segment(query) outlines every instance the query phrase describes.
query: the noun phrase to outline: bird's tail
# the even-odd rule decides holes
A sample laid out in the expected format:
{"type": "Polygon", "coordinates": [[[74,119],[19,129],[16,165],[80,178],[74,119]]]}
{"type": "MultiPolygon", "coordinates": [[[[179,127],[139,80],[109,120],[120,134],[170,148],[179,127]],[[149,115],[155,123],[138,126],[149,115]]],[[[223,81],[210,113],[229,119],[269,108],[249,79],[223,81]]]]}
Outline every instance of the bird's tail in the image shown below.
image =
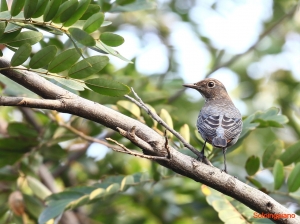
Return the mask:
{"type": "Polygon", "coordinates": [[[213,146],[221,148],[225,148],[227,145],[226,139],[225,139],[220,136],[216,136],[218,137],[213,138],[212,142],[213,146]]]}

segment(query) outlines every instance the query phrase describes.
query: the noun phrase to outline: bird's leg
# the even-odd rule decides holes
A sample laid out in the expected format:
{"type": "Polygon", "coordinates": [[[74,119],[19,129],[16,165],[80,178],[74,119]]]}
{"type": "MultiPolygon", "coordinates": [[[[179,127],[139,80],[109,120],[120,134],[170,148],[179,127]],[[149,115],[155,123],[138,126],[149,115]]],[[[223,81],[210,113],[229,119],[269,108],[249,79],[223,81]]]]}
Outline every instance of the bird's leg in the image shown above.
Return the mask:
{"type": "Polygon", "coordinates": [[[206,145],[206,141],[208,140],[205,140],[205,141],[200,154],[202,155],[196,159],[201,162],[202,162],[205,156],[204,154],[204,150],[206,145]]]}
{"type": "Polygon", "coordinates": [[[222,172],[225,171],[223,172],[227,173],[226,158],[226,152],[227,148],[222,148],[224,159],[224,171],[223,169],[222,172]]]}

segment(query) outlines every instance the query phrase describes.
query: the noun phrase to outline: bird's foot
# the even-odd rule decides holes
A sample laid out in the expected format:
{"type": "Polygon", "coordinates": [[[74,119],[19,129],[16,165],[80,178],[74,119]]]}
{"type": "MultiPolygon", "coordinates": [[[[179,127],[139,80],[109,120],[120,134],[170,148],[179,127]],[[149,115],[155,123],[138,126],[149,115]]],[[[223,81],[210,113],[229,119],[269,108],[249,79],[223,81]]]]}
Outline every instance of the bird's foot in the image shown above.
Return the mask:
{"type": "Polygon", "coordinates": [[[221,169],[221,173],[226,172],[224,173],[228,174],[226,169],[221,169]]]}

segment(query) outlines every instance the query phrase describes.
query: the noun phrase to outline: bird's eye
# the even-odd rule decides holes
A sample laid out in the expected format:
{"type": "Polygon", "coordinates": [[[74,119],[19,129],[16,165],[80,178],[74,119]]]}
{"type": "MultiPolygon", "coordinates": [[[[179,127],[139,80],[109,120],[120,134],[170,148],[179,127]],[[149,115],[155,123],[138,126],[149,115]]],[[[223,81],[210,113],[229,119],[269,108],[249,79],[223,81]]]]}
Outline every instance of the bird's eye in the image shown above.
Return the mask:
{"type": "Polygon", "coordinates": [[[207,86],[210,88],[212,88],[216,85],[215,84],[213,81],[209,81],[211,82],[208,82],[207,86]]]}

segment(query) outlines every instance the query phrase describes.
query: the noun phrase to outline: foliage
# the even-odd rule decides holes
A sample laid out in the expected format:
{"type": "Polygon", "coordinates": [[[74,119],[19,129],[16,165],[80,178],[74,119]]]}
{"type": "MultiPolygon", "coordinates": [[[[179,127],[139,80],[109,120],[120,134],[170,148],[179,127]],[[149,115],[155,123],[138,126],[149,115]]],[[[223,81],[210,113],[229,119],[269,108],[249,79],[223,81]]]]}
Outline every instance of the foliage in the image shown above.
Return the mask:
{"type": "MultiPolygon", "coordinates": [[[[88,136],[103,138],[109,136],[130,148],[135,146],[103,126],[88,120],[73,116],[67,119],[61,114],[52,111],[38,110],[25,110],[11,107],[0,110],[0,188],[0,223],[22,223],[25,218],[28,223],[44,223],[50,220],[59,220],[64,211],[69,210],[95,223],[201,223],[258,223],[253,217],[253,211],[235,200],[203,185],[178,175],[148,160],[115,153],[98,145],[98,150],[108,150],[99,161],[85,155],[92,144],[84,140],[64,124],[73,128],[88,136]],[[13,203],[18,191],[22,192],[23,200],[21,208],[13,203]],[[46,174],[53,178],[50,186],[46,174]],[[34,121],[28,117],[29,112],[34,121]]],[[[202,101],[191,100],[189,96],[181,91],[183,80],[178,71],[178,61],[168,43],[171,31],[163,17],[164,11],[157,7],[157,2],[150,0],[85,0],[21,1],[13,0],[10,8],[5,0],[1,0],[0,25],[0,41],[3,55],[9,50],[14,52],[11,62],[12,69],[33,71],[54,83],[85,98],[103,104],[144,123],[163,135],[164,129],[134,104],[121,97],[129,93],[132,86],[150,108],[194,146],[201,150],[203,141],[195,129],[195,121],[202,101]],[[144,40],[147,32],[157,37],[168,48],[169,68],[162,74],[143,75],[138,72],[133,59],[127,59],[114,48],[127,42],[117,32],[126,24],[139,29],[140,38],[144,40]],[[117,71],[109,61],[113,56],[129,64],[117,71]]],[[[281,53],[288,33],[299,28],[296,19],[281,20],[278,30],[266,34],[271,44],[265,48],[255,47],[252,52],[237,63],[228,64],[228,68],[237,73],[241,84],[231,93],[245,102],[248,116],[243,117],[243,130],[238,143],[228,150],[228,160],[234,169],[228,171],[240,179],[273,196],[282,203],[291,202],[299,204],[300,196],[300,156],[299,149],[300,145],[299,110],[299,83],[290,71],[275,71],[267,77],[255,78],[248,75],[247,70],[251,63],[265,56],[281,53]],[[257,108],[254,102],[260,97],[259,92],[272,92],[275,107],[257,108]]],[[[211,71],[221,65],[223,53],[206,36],[198,31],[188,14],[192,8],[183,7],[179,0],[170,0],[163,3],[164,10],[191,26],[196,34],[209,51],[211,58],[211,71]]],[[[2,95],[38,97],[33,93],[1,75],[0,79],[2,95]]],[[[264,24],[264,31],[288,13],[287,9],[291,7],[289,1],[274,1],[272,18],[264,24]]],[[[207,145],[206,150],[207,157],[218,167],[221,162],[222,151],[207,145]]],[[[177,141],[169,132],[170,143],[183,153],[194,156],[177,141]]],[[[185,3],[193,5],[194,1],[190,0],[185,3]]],[[[225,58],[233,55],[226,53],[225,58]]],[[[214,4],[209,7],[214,10],[214,4]]]]}

